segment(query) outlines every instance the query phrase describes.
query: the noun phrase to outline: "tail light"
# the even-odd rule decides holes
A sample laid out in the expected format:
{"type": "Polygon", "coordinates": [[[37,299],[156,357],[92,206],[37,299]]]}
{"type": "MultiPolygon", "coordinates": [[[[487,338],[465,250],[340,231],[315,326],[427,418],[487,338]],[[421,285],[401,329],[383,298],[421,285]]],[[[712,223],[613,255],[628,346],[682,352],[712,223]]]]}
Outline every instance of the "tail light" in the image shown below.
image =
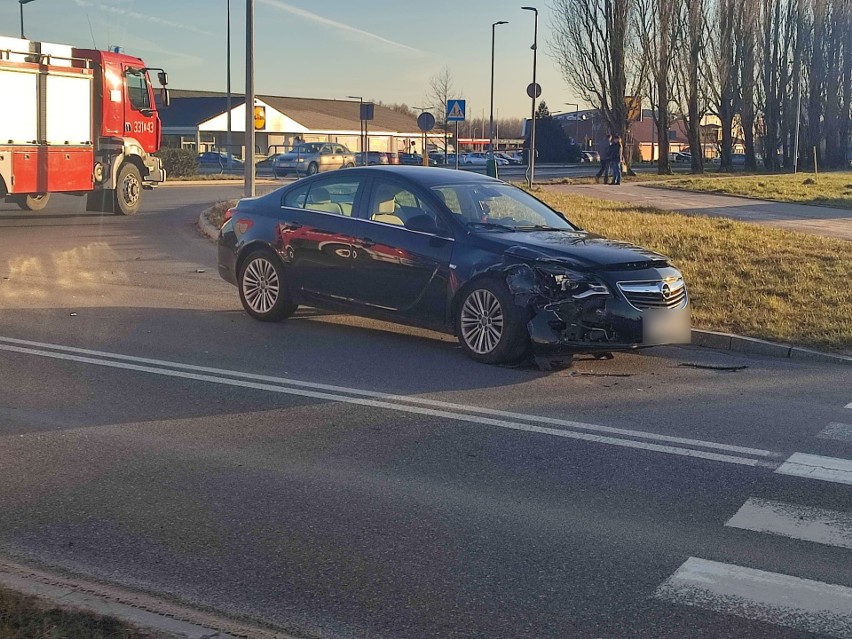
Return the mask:
{"type": "Polygon", "coordinates": [[[234,208],[228,208],[224,214],[224,216],[223,223],[228,222],[232,217],[235,210],[234,208]]]}

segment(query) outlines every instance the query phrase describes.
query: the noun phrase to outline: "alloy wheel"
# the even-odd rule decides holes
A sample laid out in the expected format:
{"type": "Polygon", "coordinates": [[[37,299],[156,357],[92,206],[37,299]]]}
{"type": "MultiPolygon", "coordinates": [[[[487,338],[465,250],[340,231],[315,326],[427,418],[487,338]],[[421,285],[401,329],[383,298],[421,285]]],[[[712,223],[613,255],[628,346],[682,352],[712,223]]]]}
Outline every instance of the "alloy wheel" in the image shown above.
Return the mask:
{"type": "Polygon", "coordinates": [[[462,308],[460,320],[462,336],[469,348],[477,354],[482,355],[492,352],[499,344],[504,332],[504,317],[503,310],[499,301],[489,290],[479,289],[471,293],[466,299],[462,308]]]}
{"type": "Polygon", "coordinates": [[[246,302],[253,311],[259,314],[266,314],[270,312],[277,302],[280,290],[280,284],[278,276],[272,263],[264,258],[257,258],[249,263],[245,270],[242,281],[243,292],[246,302]]]}

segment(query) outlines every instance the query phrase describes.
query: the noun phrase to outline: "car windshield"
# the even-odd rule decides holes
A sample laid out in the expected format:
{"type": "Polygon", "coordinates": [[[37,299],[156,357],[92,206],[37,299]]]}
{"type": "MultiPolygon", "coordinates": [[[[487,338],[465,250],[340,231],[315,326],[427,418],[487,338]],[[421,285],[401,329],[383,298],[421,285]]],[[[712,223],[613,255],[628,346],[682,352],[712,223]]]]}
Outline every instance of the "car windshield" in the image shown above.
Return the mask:
{"type": "Polygon", "coordinates": [[[465,183],[432,187],[451,212],[459,216],[467,226],[485,228],[507,228],[515,230],[538,229],[579,230],[559,214],[521,189],[507,184],[489,184],[465,183]]]}
{"type": "Polygon", "coordinates": [[[301,144],[293,147],[292,151],[293,153],[308,154],[312,154],[319,153],[322,144],[318,143],[308,143],[304,144],[301,144]]]}

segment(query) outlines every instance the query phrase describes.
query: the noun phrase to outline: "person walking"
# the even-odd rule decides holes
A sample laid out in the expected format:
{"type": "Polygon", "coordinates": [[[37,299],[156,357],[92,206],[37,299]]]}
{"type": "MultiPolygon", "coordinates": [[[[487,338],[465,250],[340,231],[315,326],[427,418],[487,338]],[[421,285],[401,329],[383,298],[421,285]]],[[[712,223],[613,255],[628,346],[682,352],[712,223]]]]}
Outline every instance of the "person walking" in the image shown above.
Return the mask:
{"type": "Polygon", "coordinates": [[[608,184],[609,170],[609,156],[612,139],[612,135],[609,135],[598,143],[597,148],[600,164],[599,170],[595,177],[596,183],[600,183],[600,178],[604,177],[604,184],[608,184]]]}
{"type": "Polygon", "coordinates": [[[612,143],[610,144],[609,157],[610,168],[612,172],[612,185],[621,185],[621,166],[623,151],[620,135],[614,135],[612,138],[612,143]]]}

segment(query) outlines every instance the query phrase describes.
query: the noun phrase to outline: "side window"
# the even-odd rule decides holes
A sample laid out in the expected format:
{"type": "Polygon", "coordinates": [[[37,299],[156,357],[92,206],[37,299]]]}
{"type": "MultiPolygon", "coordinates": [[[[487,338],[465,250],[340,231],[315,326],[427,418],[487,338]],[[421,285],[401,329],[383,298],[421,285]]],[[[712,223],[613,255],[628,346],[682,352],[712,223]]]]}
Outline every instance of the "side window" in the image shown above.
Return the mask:
{"type": "Polygon", "coordinates": [[[305,209],[348,216],[352,215],[353,208],[357,193],[361,183],[361,178],[351,176],[325,180],[318,182],[311,182],[304,205],[305,209]]]}
{"type": "Polygon", "coordinates": [[[329,145],[323,145],[321,148],[320,153],[323,155],[328,155],[332,153],[332,147],[329,145]]]}
{"type": "Polygon", "coordinates": [[[370,220],[380,223],[404,227],[414,231],[437,233],[445,226],[432,206],[420,199],[415,193],[396,183],[377,180],[373,193],[368,211],[370,220]]]}
{"type": "Polygon", "coordinates": [[[288,191],[282,198],[282,207],[299,208],[304,208],[308,190],[311,185],[301,185],[288,191]]]}
{"type": "Polygon", "coordinates": [[[141,73],[128,71],[125,75],[126,79],[128,98],[133,109],[138,110],[147,109],[151,109],[150,99],[147,82],[144,74],[141,73]]]}

